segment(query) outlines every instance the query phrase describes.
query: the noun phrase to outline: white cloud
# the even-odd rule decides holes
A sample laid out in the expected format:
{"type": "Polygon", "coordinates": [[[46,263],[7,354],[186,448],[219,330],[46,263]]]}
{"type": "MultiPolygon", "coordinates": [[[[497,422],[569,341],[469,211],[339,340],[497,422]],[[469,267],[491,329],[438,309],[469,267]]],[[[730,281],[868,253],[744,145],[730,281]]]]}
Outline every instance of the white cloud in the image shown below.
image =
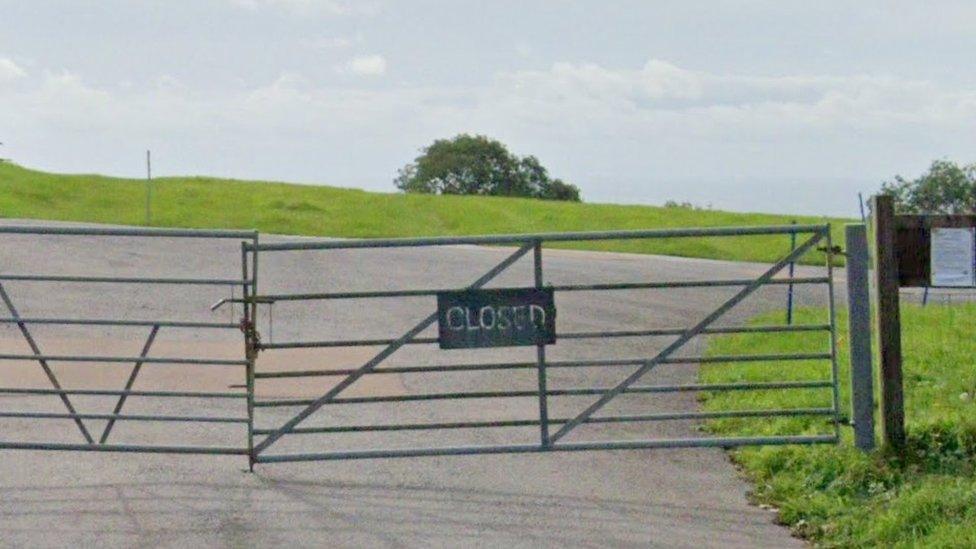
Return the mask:
{"type": "Polygon", "coordinates": [[[308,41],[308,45],[313,48],[323,50],[336,50],[349,48],[354,43],[353,39],[342,36],[329,36],[312,39],[308,41]]]}
{"type": "MultiPolygon", "coordinates": [[[[615,68],[592,64],[557,63],[548,69],[508,72],[483,85],[458,87],[360,86],[356,81],[325,86],[296,72],[284,72],[261,87],[204,91],[162,76],[155,82],[127,87],[94,87],[72,72],[43,73],[43,78],[0,89],[0,122],[11,142],[28,140],[77,155],[77,169],[100,169],[92,158],[111,158],[134,143],[170,144],[172,157],[182,159],[175,172],[197,171],[360,184],[370,181],[383,190],[396,169],[429,140],[462,132],[487,133],[505,141],[519,154],[539,154],[555,173],[581,185],[589,198],[600,199],[599,188],[586,186],[600,174],[610,174],[601,181],[617,180],[617,174],[663,178],[692,175],[713,177],[800,174],[810,177],[900,173],[908,162],[916,163],[976,148],[976,92],[923,81],[876,75],[797,75],[763,76],[696,71],[657,59],[635,68],[615,68]]],[[[342,68],[352,74],[383,75],[387,62],[378,55],[353,59],[342,68]]]]}
{"type": "Polygon", "coordinates": [[[13,81],[25,77],[27,73],[22,68],[13,61],[8,58],[0,57],[0,83],[13,81]]]}
{"type": "Polygon", "coordinates": [[[663,61],[651,60],[640,70],[618,70],[605,68],[595,64],[555,63],[549,71],[523,71],[509,74],[503,78],[516,87],[524,89],[532,88],[559,97],[575,96],[604,101],[635,100],[686,99],[701,96],[701,78],[697,74],[663,61]]]}
{"type": "Polygon", "coordinates": [[[340,67],[340,72],[346,72],[362,76],[380,76],[386,73],[387,67],[387,61],[382,55],[375,55],[356,56],[340,67]]]}
{"type": "Polygon", "coordinates": [[[839,76],[821,75],[756,76],[736,74],[728,75],[688,70],[660,60],[651,60],[639,69],[612,69],[593,64],[558,63],[544,71],[519,71],[501,75],[482,103],[512,120],[517,119],[531,125],[552,124],[555,131],[598,132],[619,135],[629,132],[640,134],[655,129],[670,133],[718,136],[731,134],[776,137],[786,132],[852,128],[894,129],[910,124],[959,127],[976,122],[976,92],[944,89],[928,82],[866,75],[839,76]]]}
{"type": "MultiPolygon", "coordinates": [[[[356,86],[321,86],[298,73],[285,72],[264,86],[252,89],[202,92],[164,75],[150,86],[106,88],[89,85],[77,74],[69,72],[48,73],[34,87],[0,92],[0,115],[35,116],[54,119],[73,112],[69,119],[124,129],[132,123],[171,126],[174,119],[191,128],[200,113],[210,113],[204,118],[232,123],[279,125],[311,135],[320,130],[317,123],[328,121],[332,127],[341,121],[378,128],[404,116],[445,131],[496,131],[527,136],[589,139],[600,138],[655,143],[682,137],[715,141],[776,140],[798,137],[813,139],[825,132],[871,131],[883,136],[920,130],[958,130],[976,125],[976,91],[948,89],[928,82],[876,76],[787,75],[781,76],[724,75],[690,70],[654,59],[638,69],[612,69],[593,64],[557,63],[547,70],[521,71],[502,74],[486,85],[455,88],[418,87],[360,88],[356,86]]],[[[388,65],[380,54],[353,58],[341,70],[366,76],[384,75],[388,65]]],[[[0,60],[0,69],[19,79],[23,71],[0,60]]]]}
{"type": "Polygon", "coordinates": [[[228,0],[233,4],[249,10],[256,10],[264,8],[281,9],[300,15],[320,14],[341,15],[349,15],[353,14],[372,15],[378,12],[378,8],[374,2],[347,0],[228,0]]]}

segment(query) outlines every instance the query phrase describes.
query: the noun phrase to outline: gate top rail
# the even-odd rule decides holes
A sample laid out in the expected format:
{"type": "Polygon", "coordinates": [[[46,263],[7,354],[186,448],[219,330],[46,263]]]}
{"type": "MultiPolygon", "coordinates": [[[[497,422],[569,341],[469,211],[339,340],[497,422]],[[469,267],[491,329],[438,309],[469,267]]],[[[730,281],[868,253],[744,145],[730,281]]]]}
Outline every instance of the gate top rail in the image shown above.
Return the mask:
{"type": "Polygon", "coordinates": [[[108,227],[92,227],[33,225],[0,225],[0,234],[68,235],[89,236],[108,236],[151,237],[204,238],[253,239],[258,235],[258,230],[183,229],[145,228],[121,227],[116,228],[108,227]]]}
{"type": "Polygon", "coordinates": [[[829,229],[829,224],[818,224],[798,225],[784,225],[727,227],[711,227],[667,229],[536,233],[441,237],[352,239],[290,241],[258,244],[246,243],[246,248],[250,251],[273,251],[407,247],[493,244],[515,244],[536,241],[558,242],[563,241],[587,241],[685,237],[736,236],[811,233],[823,233],[829,229]]]}

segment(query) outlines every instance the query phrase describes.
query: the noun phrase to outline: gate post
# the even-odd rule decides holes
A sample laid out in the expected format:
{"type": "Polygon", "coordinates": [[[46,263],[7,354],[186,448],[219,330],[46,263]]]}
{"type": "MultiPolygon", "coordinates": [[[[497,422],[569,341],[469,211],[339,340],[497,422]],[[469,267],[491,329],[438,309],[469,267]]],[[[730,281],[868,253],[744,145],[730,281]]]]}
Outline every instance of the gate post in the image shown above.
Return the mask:
{"type": "Polygon", "coordinates": [[[872,451],[875,445],[871,339],[870,301],[868,270],[869,263],[866,228],[865,224],[847,224],[845,228],[847,259],[847,292],[848,296],[852,410],[855,446],[863,451],[872,451]]]}
{"type": "Polygon", "coordinates": [[[900,314],[899,305],[899,285],[898,262],[896,254],[896,236],[894,203],[893,196],[877,195],[871,199],[874,236],[874,269],[878,339],[882,428],[884,443],[896,451],[902,450],[906,442],[903,390],[900,314]]]}

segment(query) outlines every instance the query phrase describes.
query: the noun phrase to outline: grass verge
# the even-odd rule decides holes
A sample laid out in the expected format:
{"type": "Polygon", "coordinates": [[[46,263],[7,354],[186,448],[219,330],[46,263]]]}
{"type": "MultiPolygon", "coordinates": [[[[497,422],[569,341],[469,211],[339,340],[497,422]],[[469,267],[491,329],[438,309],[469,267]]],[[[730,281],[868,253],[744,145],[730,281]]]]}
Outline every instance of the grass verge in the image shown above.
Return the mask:
{"type": "MultiPolygon", "coordinates": [[[[906,407],[909,446],[906,458],[900,460],[879,451],[867,456],[852,447],[850,428],[843,428],[843,443],[838,446],[749,448],[733,452],[732,457],[754,484],[754,502],[779,508],[779,519],[797,534],[825,546],[866,547],[883,546],[976,547],[976,309],[976,303],[951,306],[903,306],[902,313],[906,407]]],[[[700,375],[705,382],[768,381],[775,379],[822,378],[826,370],[823,363],[704,365],[700,375]]],[[[771,408],[830,405],[830,395],[825,392],[770,391],[704,395],[704,407],[711,411],[765,406],[771,408]]],[[[710,354],[807,351],[824,341],[812,341],[809,336],[747,334],[715,338],[709,345],[710,354]]],[[[727,435],[816,433],[825,431],[823,420],[794,418],[758,421],[715,421],[708,424],[710,430],[727,435]]],[[[846,315],[838,315],[840,370],[844,411],[849,414],[849,372],[846,315]]],[[[822,323],[826,313],[818,309],[799,310],[798,322],[822,323]]],[[[770,317],[755,319],[760,323],[771,321],[770,317]]]]}
{"type": "MultiPolygon", "coordinates": [[[[787,224],[793,219],[802,224],[828,222],[820,217],[740,213],[682,208],[573,203],[494,197],[442,196],[378,193],[332,187],[194,177],[154,179],[152,199],[152,225],[162,227],[251,229],[280,234],[358,238],[488,234],[587,230],[610,230],[787,224]]],[[[145,224],[146,182],[94,175],[62,175],[30,170],[8,162],[0,162],[0,217],[137,225],[145,224]]],[[[570,248],[733,260],[770,262],[782,256],[789,248],[788,235],[767,236],[610,241],[559,244],[570,248]]],[[[820,253],[811,253],[804,260],[822,265],[820,253]]],[[[835,223],[835,241],[840,243],[841,223],[835,223]]]]}

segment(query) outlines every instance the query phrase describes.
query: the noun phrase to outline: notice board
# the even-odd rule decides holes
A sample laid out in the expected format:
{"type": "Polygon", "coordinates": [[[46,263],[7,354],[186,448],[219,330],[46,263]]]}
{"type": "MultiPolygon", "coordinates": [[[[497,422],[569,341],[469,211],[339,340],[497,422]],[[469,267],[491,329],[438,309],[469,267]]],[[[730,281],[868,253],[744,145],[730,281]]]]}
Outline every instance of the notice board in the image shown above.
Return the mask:
{"type": "Polygon", "coordinates": [[[976,238],[973,233],[976,226],[976,215],[894,215],[896,251],[899,287],[976,287],[976,238]]]}

